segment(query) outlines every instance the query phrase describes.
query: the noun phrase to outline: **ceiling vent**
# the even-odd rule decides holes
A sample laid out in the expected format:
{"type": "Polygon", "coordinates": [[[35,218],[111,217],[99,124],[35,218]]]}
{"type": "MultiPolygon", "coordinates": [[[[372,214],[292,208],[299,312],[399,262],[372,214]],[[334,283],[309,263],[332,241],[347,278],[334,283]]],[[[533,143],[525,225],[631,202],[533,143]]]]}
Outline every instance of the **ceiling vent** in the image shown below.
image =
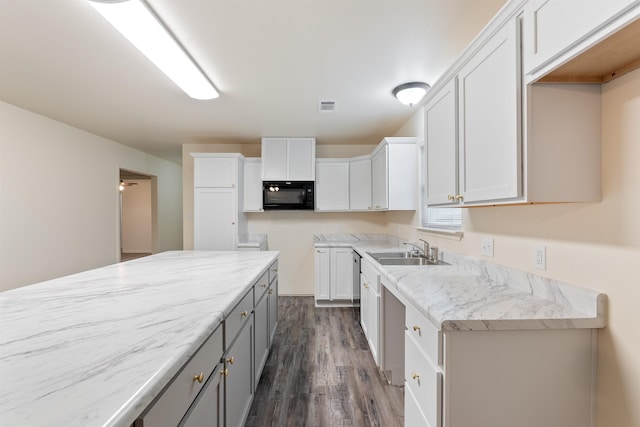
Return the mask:
{"type": "Polygon", "coordinates": [[[334,112],[336,107],[336,101],[325,100],[321,100],[320,102],[319,100],[319,112],[334,112]]]}

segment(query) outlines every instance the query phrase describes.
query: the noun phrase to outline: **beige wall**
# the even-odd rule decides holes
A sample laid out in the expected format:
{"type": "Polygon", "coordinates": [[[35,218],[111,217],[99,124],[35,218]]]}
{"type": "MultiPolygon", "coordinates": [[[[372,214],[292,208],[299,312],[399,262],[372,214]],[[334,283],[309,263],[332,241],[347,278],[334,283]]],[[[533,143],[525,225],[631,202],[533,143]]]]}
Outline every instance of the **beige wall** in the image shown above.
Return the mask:
{"type": "Polygon", "coordinates": [[[116,262],[119,254],[118,223],[118,185],[120,168],[157,176],[157,251],[181,248],[182,229],[181,210],[181,167],[177,165],[0,101],[0,290],[5,290],[106,265],[116,262]]]}
{"type": "Polygon", "coordinates": [[[481,239],[486,236],[494,237],[495,257],[489,261],[605,292],[608,297],[607,327],[598,332],[598,368],[597,427],[640,426],[640,311],[640,190],[640,69],[603,86],[602,174],[603,200],[599,203],[590,203],[501,207],[467,209],[463,214],[464,237],[460,240],[417,231],[411,226],[417,224],[417,216],[399,213],[390,214],[388,230],[408,239],[424,238],[446,250],[480,257],[481,239]],[[533,247],[537,244],[545,244],[547,249],[547,271],[533,270],[533,247]]]}

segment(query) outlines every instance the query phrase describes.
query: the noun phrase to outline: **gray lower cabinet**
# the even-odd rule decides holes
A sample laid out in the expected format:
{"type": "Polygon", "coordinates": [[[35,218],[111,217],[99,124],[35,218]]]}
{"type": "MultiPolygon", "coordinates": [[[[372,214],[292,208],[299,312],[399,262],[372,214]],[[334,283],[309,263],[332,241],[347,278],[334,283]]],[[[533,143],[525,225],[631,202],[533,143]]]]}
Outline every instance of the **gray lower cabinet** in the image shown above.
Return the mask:
{"type": "Polygon", "coordinates": [[[255,333],[254,372],[254,390],[257,388],[263,368],[269,355],[269,302],[268,293],[266,292],[260,296],[260,300],[256,304],[254,311],[254,329],[255,333]]]}
{"type": "Polygon", "coordinates": [[[267,292],[268,303],[269,311],[268,309],[269,325],[269,349],[272,346],[278,322],[278,288],[277,267],[276,263],[276,273],[275,277],[271,280],[269,288],[267,292]]]}
{"type": "Polygon", "coordinates": [[[224,427],[224,390],[223,371],[224,365],[220,362],[184,418],[178,427],[224,427]]]}
{"type": "Polygon", "coordinates": [[[226,421],[225,425],[228,427],[239,427],[243,426],[249,411],[253,397],[253,377],[252,354],[252,347],[254,335],[253,314],[250,314],[231,346],[225,354],[225,411],[226,421]]]}

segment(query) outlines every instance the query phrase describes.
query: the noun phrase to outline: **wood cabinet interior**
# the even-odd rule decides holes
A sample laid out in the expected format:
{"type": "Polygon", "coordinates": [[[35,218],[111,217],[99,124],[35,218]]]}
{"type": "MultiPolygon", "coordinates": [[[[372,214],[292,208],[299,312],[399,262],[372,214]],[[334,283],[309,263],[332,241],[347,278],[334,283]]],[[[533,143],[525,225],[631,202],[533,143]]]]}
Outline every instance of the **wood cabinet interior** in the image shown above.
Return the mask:
{"type": "Polygon", "coordinates": [[[536,82],[543,83],[605,83],[619,77],[640,67],[640,51],[638,43],[640,39],[640,19],[635,21],[598,43],[594,46],[543,77],[536,82]]]}

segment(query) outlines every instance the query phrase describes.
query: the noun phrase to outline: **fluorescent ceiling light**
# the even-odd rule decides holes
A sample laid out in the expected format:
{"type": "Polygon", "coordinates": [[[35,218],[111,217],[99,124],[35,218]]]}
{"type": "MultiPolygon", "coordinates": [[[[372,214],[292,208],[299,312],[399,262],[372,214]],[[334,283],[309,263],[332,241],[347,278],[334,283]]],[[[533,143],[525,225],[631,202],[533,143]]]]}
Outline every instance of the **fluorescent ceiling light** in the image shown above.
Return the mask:
{"type": "Polygon", "coordinates": [[[392,94],[402,103],[411,107],[412,106],[420,102],[430,87],[428,84],[420,82],[413,82],[400,85],[393,89],[392,94]]]}
{"type": "Polygon", "coordinates": [[[186,52],[182,48],[145,3],[141,0],[89,0],[90,4],[126,38],[185,92],[192,98],[203,100],[217,98],[219,94],[212,84],[186,52]]]}

